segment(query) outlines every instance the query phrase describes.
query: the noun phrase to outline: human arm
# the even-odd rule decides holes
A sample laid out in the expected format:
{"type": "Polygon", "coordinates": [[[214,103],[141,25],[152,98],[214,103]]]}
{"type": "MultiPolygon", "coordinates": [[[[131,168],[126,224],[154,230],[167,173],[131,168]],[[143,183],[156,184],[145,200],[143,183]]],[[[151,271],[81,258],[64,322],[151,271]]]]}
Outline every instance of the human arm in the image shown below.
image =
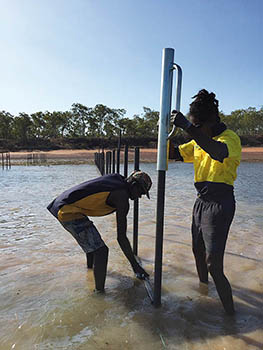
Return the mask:
{"type": "Polygon", "coordinates": [[[175,161],[181,161],[183,162],[184,160],[180,153],[178,145],[176,145],[172,142],[174,141],[170,141],[169,148],[169,159],[171,159],[175,161]]]}
{"type": "Polygon", "coordinates": [[[111,194],[108,202],[113,204],[116,209],[117,231],[117,240],[124,254],[129,261],[132,267],[134,272],[139,279],[144,279],[145,277],[149,277],[148,273],[140,266],[135,257],[130,244],[129,240],[127,236],[127,216],[129,209],[129,197],[127,191],[123,190],[115,191],[111,194]]]}
{"type": "Polygon", "coordinates": [[[193,163],[194,161],[194,145],[196,144],[194,140],[192,140],[188,142],[183,144],[172,146],[173,147],[173,156],[170,158],[168,159],[173,159],[176,161],[181,161],[185,163],[193,163]]]}
{"type": "Polygon", "coordinates": [[[175,157],[174,155],[175,162],[176,161],[184,161],[183,158],[180,153],[179,148],[180,147],[176,146],[174,152],[175,157]]]}
{"type": "Polygon", "coordinates": [[[173,111],[171,120],[174,125],[181,128],[187,132],[205,152],[207,152],[213,159],[218,161],[223,162],[224,158],[228,157],[228,148],[226,144],[222,142],[213,140],[210,136],[206,135],[201,129],[195,126],[187,120],[183,114],[179,112],[173,111]]]}

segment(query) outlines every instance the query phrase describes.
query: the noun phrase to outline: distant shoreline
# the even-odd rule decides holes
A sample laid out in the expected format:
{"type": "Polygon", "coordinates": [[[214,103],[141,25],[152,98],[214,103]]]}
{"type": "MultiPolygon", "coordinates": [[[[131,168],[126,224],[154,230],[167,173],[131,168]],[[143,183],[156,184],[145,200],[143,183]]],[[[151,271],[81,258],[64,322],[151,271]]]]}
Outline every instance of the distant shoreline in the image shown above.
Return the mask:
{"type": "MultiPolygon", "coordinates": [[[[14,152],[10,152],[11,164],[16,165],[22,165],[27,163],[27,157],[33,154],[41,155],[42,157],[46,158],[48,164],[93,164],[94,157],[94,153],[99,151],[96,149],[92,150],[78,149],[80,150],[73,149],[63,150],[39,151],[27,152],[29,151],[14,152]]],[[[263,147],[242,147],[242,161],[250,161],[254,162],[263,161],[263,147]]],[[[140,148],[140,161],[149,163],[157,161],[157,149],[140,148]]],[[[129,153],[129,161],[133,161],[134,157],[134,153],[132,149],[129,153]]],[[[121,152],[121,162],[123,159],[123,152],[121,152]]]]}

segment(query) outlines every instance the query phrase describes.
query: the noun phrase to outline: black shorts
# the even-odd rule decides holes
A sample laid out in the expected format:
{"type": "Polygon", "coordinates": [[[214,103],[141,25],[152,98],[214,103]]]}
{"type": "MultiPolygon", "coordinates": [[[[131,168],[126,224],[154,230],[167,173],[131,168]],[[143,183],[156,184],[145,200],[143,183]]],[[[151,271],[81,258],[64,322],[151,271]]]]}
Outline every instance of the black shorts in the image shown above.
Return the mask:
{"type": "Polygon", "coordinates": [[[90,253],[95,251],[104,246],[105,244],[100,235],[98,231],[94,225],[92,221],[90,221],[88,217],[83,218],[65,222],[60,222],[65,229],[72,234],[72,235],[77,241],[85,253],[90,253]]]}
{"type": "Polygon", "coordinates": [[[193,208],[192,227],[192,238],[193,250],[200,249],[202,246],[208,254],[212,254],[216,253],[223,254],[225,249],[226,242],[228,235],[229,229],[233,219],[235,211],[235,202],[234,195],[229,195],[223,198],[197,198],[193,208]]]}

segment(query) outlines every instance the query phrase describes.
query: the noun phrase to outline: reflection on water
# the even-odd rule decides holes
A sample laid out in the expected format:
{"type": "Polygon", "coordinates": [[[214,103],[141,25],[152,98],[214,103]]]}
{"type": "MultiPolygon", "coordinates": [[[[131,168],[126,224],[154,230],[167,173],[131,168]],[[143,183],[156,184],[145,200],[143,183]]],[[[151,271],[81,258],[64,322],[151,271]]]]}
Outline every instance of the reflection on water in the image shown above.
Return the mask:
{"type": "MultiPolygon", "coordinates": [[[[106,294],[102,296],[93,295],[94,282],[92,272],[86,270],[84,255],[73,239],[45,209],[47,204],[62,191],[73,185],[98,176],[96,168],[90,165],[37,167],[14,167],[9,171],[1,171],[0,264],[0,350],[15,349],[23,350],[46,349],[80,350],[93,349],[129,349],[232,350],[263,349],[262,295],[263,249],[262,224],[263,194],[261,178],[263,163],[242,163],[239,169],[239,175],[236,185],[237,210],[228,242],[225,259],[226,273],[231,282],[237,311],[235,320],[225,316],[212,281],[207,290],[199,287],[192,254],[190,232],[191,211],[195,196],[192,165],[181,164],[170,164],[166,180],[165,236],[164,245],[162,307],[158,309],[153,308],[141,282],[135,278],[116,241],[115,215],[93,219],[110,249],[106,294]]],[[[153,188],[151,192],[151,201],[144,199],[140,200],[139,254],[147,271],[153,276],[154,262],[156,194],[156,177],[155,164],[143,164],[142,169],[150,173],[153,179],[153,188]]],[[[129,236],[132,241],[132,209],[128,219],[129,236]]]]}

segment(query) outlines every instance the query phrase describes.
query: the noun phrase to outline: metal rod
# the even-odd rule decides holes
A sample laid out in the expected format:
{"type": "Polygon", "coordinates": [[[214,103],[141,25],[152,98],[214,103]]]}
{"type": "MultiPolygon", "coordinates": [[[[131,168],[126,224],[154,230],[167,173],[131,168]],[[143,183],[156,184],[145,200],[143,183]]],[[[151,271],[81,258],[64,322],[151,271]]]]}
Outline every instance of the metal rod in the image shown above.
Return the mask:
{"type": "Polygon", "coordinates": [[[96,152],[95,155],[95,163],[99,170],[100,172],[99,162],[98,158],[99,156],[98,152],[96,152]]]}
{"type": "Polygon", "coordinates": [[[115,166],[116,158],[115,160],[116,155],[116,151],[115,148],[112,152],[112,173],[115,173],[115,166]]]}
{"type": "Polygon", "coordinates": [[[127,178],[128,176],[128,145],[125,145],[124,158],[124,177],[127,178]]]}
{"type": "Polygon", "coordinates": [[[107,151],[106,154],[106,169],[105,173],[108,174],[109,172],[109,155],[107,151]]]}
{"type": "Polygon", "coordinates": [[[172,85],[174,53],[174,49],[168,48],[163,49],[162,64],[161,86],[160,107],[159,127],[158,138],[158,145],[157,168],[158,174],[157,205],[156,228],[155,257],[154,287],[154,306],[157,307],[161,305],[161,295],[162,273],[162,264],[163,242],[164,207],[165,199],[165,179],[167,167],[167,140],[169,127],[171,107],[172,85]]]}
{"type": "Polygon", "coordinates": [[[117,151],[117,164],[116,171],[119,175],[120,171],[120,148],[118,148],[117,151]]]}
{"type": "MultiPolygon", "coordinates": [[[[173,66],[175,70],[176,68],[177,73],[176,78],[176,93],[175,106],[175,110],[179,112],[180,110],[181,100],[181,96],[182,78],[182,71],[181,67],[177,64],[174,63],[173,66]]],[[[172,131],[169,133],[168,138],[169,139],[175,134],[176,128],[177,127],[173,126],[172,131]]]]}
{"type": "MultiPolygon", "coordinates": [[[[138,255],[138,228],[139,208],[139,200],[137,199],[134,200],[133,215],[133,253],[136,255],[138,255]]],[[[134,159],[134,170],[139,170],[140,166],[139,164],[140,162],[140,148],[138,147],[135,148],[134,159]]]]}
{"type": "Polygon", "coordinates": [[[112,161],[112,154],[110,150],[108,153],[108,164],[109,174],[113,173],[112,172],[112,163],[111,165],[112,161]]]}
{"type": "Polygon", "coordinates": [[[117,150],[117,160],[116,171],[119,175],[120,171],[120,160],[121,144],[121,128],[119,131],[118,145],[117,150]]]}
{"type": "Polygon", "coordinates": [[[105,154],[103,150],[101,153],[101,175],[104,175],[105,173],[105,154]]]}
{"type": "Polygon", "coordinates": [[[119,132],[118,145],[118,149],[122,148],[121,147],[121,133],[122,135],[121,130],[120,128],[119,132]]]}
{"type": "Polygon", "coordinates": [[[102,175],[103,175],[102,172],[102,153],[98,153],[98,167],[101,174],[102,175]]]}
{"type": "Polygon", "coordinates": [[[152,304],[154,301],[154,294],[152,286],[150,281],[149,278],[145,278],[147,279],[143,280],[146,290],[151,301],[152,304]]]}
{"type": "Polygon", "coordinates": [[[178,111],[180,111],[181,101],[181,97],[182,79],[182,71],[181,67],[177,64],[174,63],[173,66],[177,71],[176,80],[176,94],[175,109],[178,111]]]}
{"type": "Polygon", "coordinates": [[[111,172],[111,153],[112,152],[108,151],[106,153],[106,174],[110,174],[111,172]]]}
{"type": "Polygon", "coordinates": [[[162,275],[162,268],[163,246],[163,233],[164,215],[165,193],[165,183],[166,171],[160,170],[158,172],[158,179],[157,202],[157,207],[156,226],[156,230],[155,253],[155,261],[154,284],[154,306],[159,307],[161,304],[161,297],[162,275]]]}
{"type": "MultiPolygon", "coordinates": [[[[145,288],[149,297],[151,301],[152,304],[154,301],[154,294],[152,286],[149,278],[145,278],[143,281],[145,288]]],[[[136,259],[138,263],[142,266],[142,264],[141,259],[137,256],[136,255],[136,259]]]]}

